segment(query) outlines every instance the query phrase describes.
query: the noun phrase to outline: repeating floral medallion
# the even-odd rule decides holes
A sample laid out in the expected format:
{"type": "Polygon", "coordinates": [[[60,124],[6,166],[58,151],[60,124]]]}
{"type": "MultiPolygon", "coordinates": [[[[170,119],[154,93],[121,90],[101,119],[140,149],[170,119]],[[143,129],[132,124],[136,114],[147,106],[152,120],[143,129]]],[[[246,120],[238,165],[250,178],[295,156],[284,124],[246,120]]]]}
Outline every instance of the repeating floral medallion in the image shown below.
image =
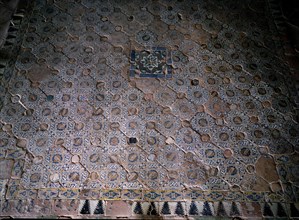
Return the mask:
{"type": "Polygon", "coordinates": [[[13,51],[14,57],[0,66],[0,216],[70,216],[83,217],[128,216],[136,218],[147,216],[182,217],[216,216],[240,218],[278,218],[299,217],[299,186],[298,171],[299,131],[295,90],[289,68],[283,60],[276,30],[270,20],[268,5],[262,5],[267,10],[263,13],[257,9],[264,1],[253,2],[213,1],[123,1],[119,0],[101,1],[50,1],[40,0],[29,4],[27,9],[18,10],[25,16],[15,15],[4,51],[13,51]]]}

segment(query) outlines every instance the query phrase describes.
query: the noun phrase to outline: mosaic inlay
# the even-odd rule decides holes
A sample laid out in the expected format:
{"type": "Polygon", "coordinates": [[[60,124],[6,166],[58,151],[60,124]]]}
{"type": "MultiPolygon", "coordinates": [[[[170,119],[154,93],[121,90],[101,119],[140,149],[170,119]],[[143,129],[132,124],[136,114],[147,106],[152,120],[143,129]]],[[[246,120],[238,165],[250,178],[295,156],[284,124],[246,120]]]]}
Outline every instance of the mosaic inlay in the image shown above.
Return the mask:
{"type": "Polygon", "coordinates": [[[131,53],[131,60],[130,77],[139,77],[160,78],[171,78],[172,76],[172,64],[171,53],[166,48],[162,47],[154,47],[149,50],[140,50],[142,51],[132,50],[131,53]]]}
{"type": "Polygon", "coordinates": [[[29,11],[24,16],[14,15],[10,33],[1,55],[11,51],[14,56],[0,57],[0,217],[17,216],[101,217],[112,216],[125,217],[162,216],[168,219],[179,217],[217,216],[250,219],[299,217],[299,143],[298,106],[295,101],[296,93],[289,66],[285,62],[277,32],[269,14],[267,1],[196,1],[192,0],[178,1],[161,0],[57,1],[38,0],[31,3],[19,12],[29,11]],[[265,10],[259,10],[261,4],[265,10]]]}

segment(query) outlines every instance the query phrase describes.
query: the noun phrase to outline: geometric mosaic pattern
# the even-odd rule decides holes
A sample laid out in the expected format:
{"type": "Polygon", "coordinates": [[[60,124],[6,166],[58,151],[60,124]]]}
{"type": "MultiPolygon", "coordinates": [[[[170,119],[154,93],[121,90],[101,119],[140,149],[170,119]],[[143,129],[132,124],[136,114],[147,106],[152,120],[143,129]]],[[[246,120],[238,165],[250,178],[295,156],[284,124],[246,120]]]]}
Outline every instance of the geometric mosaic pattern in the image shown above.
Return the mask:
{"type": "Polygon", "coordinates": [[[145,50],[138,52],[134,50],[131,51],[131,61],[132,63],[130,71],[130,77],[134,77],[135,75],[139,73],[139,77],[162,78],[167,77],[165,78],[170,78],[172,75],[172,69],[171,65],[172,63],[171,56],[170,52],[166,51],[166,48],[157,47],[152,49],[150,52],[145,50]]]}
{"type": "Polygon", "coordinates": [[[29,3],[25,17],[17,23],[19,30],[14,45],[6,45],[14,54],[1,73],[0,146],[0,195],[0,216],[33,216],[132,216],[137,218],[144,215],[173,217],[184,216],[262,217],[298,217],[299,182],[298,173],[299,132],[295,85],[290,75],[290,69],[283,59],[282,47],[266,1],[254,2],[247,0],[237,4],[233,1],[136,1],[49,1],[42,0],[29,3]]]}

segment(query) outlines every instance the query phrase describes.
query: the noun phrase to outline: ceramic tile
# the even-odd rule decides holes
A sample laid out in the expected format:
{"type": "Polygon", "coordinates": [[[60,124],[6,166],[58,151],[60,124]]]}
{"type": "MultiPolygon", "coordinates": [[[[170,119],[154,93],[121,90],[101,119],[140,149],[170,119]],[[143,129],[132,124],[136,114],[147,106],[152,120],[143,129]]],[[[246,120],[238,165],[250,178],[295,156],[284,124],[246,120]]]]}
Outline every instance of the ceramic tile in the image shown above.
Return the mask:
{"type": "Polygon", "coordinates": [[[149,1],[50,1],[40,0],[33,3],[20,4],[12,20],[2,50],[0,70],[0,164],[1,168],[0,179],[1,215],[48,215],[80,217],[120,217],[161,216],[182,218],[187,217],[205,217],[284,218],[298,216],[298,143],[297,92],[292,63],[283,53],[284,33],[276,29],[278,12],[273,13],[274,3],[249,1],[180,1],[176,2],[167,0],[149,1]]]}

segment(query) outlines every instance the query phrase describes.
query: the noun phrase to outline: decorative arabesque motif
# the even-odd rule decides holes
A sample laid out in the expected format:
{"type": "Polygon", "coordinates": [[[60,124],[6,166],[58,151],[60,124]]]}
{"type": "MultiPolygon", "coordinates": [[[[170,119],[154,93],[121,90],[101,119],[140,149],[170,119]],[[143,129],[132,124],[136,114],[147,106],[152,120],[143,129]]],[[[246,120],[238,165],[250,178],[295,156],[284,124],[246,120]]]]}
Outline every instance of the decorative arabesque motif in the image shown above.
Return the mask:
{"type": "Polygon", "coordinates": [[[138,77],[160,78],[171,78],[172,76],[172,61],[170,52],[165,49],[167,48],[161,47],[155,47],[150,50],[144,50],[140,51],[132,50],[131,53],[131,60],[130,77],[135,77],[140,76],[138,77]]]}
{"type": "Polygon", "coordinates": [[[54,1],[38,0],[32,5],[33,10],[20,21],[12,22],[21,28],[15,41],[19,47],[12,48],[13,33],[9,38],[4,50],[16,52],[15,60],[10,60],[4,69],[0,64],[0,216],[16,215],[25,217],[32,213],[41,216],[63,215],[109,215],[115,202],[132,201],[126,204],[131,215],[203,216],[288,217],[298,217],[299,176],[298,171],[299,131],[292,79],[288,67],[282,59],[281,47],[275,41],[278,35],[269,19],[269,11],[258,11],[263,1],[192,1],[146,0],[140,1],[110,0],[54,1]]]}

